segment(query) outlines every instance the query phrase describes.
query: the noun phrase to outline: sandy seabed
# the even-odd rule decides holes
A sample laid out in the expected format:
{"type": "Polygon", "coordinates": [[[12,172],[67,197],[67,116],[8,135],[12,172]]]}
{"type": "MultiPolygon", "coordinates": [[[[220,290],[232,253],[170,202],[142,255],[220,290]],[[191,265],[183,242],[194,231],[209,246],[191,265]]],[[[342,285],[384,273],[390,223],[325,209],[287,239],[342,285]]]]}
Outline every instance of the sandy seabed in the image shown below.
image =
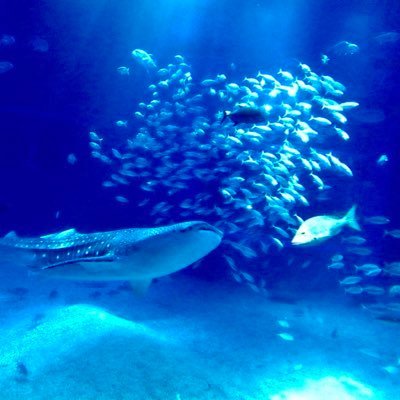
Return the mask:
{"type": "Polygon", "coordinates": [[[297,295],[291,303],[276,302],[233,283],[207,282],[183,275],[160,280],[152,286],[145,297],[135,297],[126,286],[118,288],[116,284],[98,287],[30,278],[22,284],[30,291],[10,293],[11,281],[2,280],[0,350],[0,396],[1,400],[22,399],[73,399],[192,400],[338,400],[397,399],[400,392],[400,374],[397,367],[400,355],[399,324],[374,319],[343,294],[327,295],[297,295]],[[288,328],[277,321],[286,321],[288,328]]]}

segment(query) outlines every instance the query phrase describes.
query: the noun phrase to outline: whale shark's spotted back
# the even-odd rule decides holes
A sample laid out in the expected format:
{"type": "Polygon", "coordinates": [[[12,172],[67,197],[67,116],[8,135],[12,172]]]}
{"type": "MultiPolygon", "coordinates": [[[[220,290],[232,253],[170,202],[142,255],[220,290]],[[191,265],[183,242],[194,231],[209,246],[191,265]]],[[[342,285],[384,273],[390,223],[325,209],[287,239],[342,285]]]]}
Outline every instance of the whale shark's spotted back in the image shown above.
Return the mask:
{"type": "Polygon", "coordinates": [[[81,234],[73,230],[69,230],[59,233],[30,239],[20,238],[14,234],[8,234],[5,238],[1,239],[0,244],[28,251],[34,255],[33,261],[31,267],[45,269],[69,263],[102,259],[108,259],[112,261],[116,247],[112,246],[112,241],[115,236],[114,232],[108,232],[92,234],[81,234]]]}

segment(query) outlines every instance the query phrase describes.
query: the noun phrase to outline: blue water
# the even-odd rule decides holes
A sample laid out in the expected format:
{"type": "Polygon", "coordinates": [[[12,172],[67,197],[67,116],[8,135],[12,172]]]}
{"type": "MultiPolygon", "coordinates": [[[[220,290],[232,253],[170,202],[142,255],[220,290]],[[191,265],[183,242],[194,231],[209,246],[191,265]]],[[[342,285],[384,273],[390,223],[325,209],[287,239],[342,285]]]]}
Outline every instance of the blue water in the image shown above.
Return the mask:
{"type": "Polygon", "coordinates": [[[398,187],[400,143],[398,139],[399,113],[400,5],[394,1],[183,1],[25,1],[2,5],[0,16],[0,228],[2,236],[13,230],[21,237],[35,237],[72,228],[85,233],[136,227],[146,227],[201,219],[224,231],[223,243],[196,266],[156,280],[144,297],[135,297],[127,283],[50,280],[4,258],[1,270],[0,316],[2,321],[1,357],[3,398],[150,399],[319,399],[384,399],[394,399],[400,392],[400,351],[398,332],[400,317],[400,267],[390,265],[399,261],[400,220],[398,187]],[[332,124],[346,131],[350,138],[345,141],[330,128],[314,124],[310,116],[333,118],[331,112],[317,106],[314,98],[300,91],[293,97],[281,93],[268,101],[275,108],[268,118],[269,123],[280,122],[282,103],[296,110],[300,101],[313,103],[312,113],[296,116],[283,139],[277,129],[255,142],[240,136],[253,129],[253,124],[220,123],[223,111],[234,111],[239,103],[253,101],[227,89],[227,84],[245,85],[258,94],[255,105],[266,105],[268,83],[257,89],[243,78],[259,79],[258,72],[274,76],[283,85],[297,87],[296,79],[312,84],[309,74],[299,68],[302,62],[316,74],[317,95],[338,102],[358,102],[359,106],[343,112],[348,122],[332,124]],[[280,196],[294,175],[299,177],[308,206],[283,200],[290,218],[326,215],[341,217],[356,203],[361,233],[347,228],[317,246],[294,247],[290,242],[300,223],[275,218],[269,196],[280,196]],[[352,177],[334,168],[308,171],[297,164],[286,173],[277,172],[282,163],[280,147],[286,139],[307,160],[313,159],[309,147],[324,155],[331,153],[352,170],[352,177]],[[319,134],[306,143],[294,135],[300,121],[309,123],[319,134]],[[344,95],[336,97],[320,86],[326,75],[345,86],[344,95]],[[131,55],[133,49],[144,49],[157,66],[145,65],[131,55]],[[263,150],[279,157],[269,171],[258,158],[263,150]],[[130,146],[127,140],[136,140],[139,130],[153,140],[144,146],[130,146]],[[281,178],[276,189],[259,178],[264,171],[281,178]],[[354,267],[370,263],[382,269],[371,277],[354,267]],[[89,132],[97,132],[101,149],[95,154],[89,132]],[[207,86],[200,82],[224,74],[227,80],[207,86]],[[336,254],[343,257],[343,268],[328,268],[336,254]],[[348,285],[338,283],[350,276],[362,277],[362,282],[348,285]],[[178,69],[190,74],[182,82],[171,77],[178,69]],[[199,127],[198,117],[207,122],[204,135],[192,132],[199,127]],[[120,172],[124,162],[130,162],[134,176],[120,172]],[[326,190],[313,183],[311,172],[323,179],[326,190]],[[170,122],[160,120],[160,110],[173,112],[170,122]],[[352,245],[348,237],[358,235],[366,242],[352,245]],[[228,179],[233,176],[244,178],[237,187],[228,179]],[[245,165],[249,155],[257,160],[258,166],[245,165]],[[295,78],[285,80],[279,70],[291,72],[295,78]],[[189,88],[180,98],[174,97],[178,88],[189,88]],[[138,105],[160,100],[154,109],[138,105]],[[156,72],[162,68],[170,69],[164,79],[156,72]],[[162,78],[170,83],[166,90],[158,86],[162,78]],[[129,75],[118,71],[121,66],[129,68],[129,75]],[[284,230],[287,237],[274,230],[274,225],[284,230]],[[155,181],[155,188],[148,189],[148,181],[155,181]],[[384,154],[388,162],[376,162],[384,154]],[[372,215],[381,219],[369,224],[372,215]],[[101,162],[99,153],[111,161],[101,162]],[[115,181],[115,174],[127,182],[115,181]],[[129,154],[123,161],[118,153],[129,154]],[[144,118],[133,116],[142,111],[144,118]]]}

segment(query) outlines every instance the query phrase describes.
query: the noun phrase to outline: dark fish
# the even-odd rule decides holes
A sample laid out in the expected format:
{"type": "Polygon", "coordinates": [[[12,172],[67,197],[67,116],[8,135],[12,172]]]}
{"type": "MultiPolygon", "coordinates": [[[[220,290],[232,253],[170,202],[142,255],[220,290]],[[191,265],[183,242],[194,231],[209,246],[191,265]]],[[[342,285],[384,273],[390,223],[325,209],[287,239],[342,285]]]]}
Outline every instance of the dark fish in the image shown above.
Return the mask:
{"type": "Polygon", "coordinates": [[[242,106],[232,111],[224,111],[224,115],[221,121],[222,124],[228,117],[234,124],[247,123],[257,123],[262,122],[267,120],[266,114],[263,110],[258,107],[252,106],[242,106]]]}

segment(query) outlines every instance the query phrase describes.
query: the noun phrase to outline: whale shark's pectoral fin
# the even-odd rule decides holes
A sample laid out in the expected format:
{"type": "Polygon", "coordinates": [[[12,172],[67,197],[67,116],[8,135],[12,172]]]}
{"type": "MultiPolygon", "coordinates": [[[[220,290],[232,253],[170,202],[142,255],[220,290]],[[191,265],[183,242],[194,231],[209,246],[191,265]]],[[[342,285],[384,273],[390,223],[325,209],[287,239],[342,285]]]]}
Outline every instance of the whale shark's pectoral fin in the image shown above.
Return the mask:
{"type": "Polygon", "coordinates": [[[98,256],[92,257],[88,257],[76,258],[55,263],[46,264],[41,266],[41,269],[44,270],[55,268],[65,265],[86,262],[112,262],[116,259],[114,255],[110,254],[111,255],[98,256]]]}
{"type": "Polygon", "coordinates": [[[134,293],[138,295],[144,295],[147,291],[147,290],[150,285],[152,281],[151,279],[143,279],[139,280],[134,280],[130,281],[130,284],[134,293]]]}

